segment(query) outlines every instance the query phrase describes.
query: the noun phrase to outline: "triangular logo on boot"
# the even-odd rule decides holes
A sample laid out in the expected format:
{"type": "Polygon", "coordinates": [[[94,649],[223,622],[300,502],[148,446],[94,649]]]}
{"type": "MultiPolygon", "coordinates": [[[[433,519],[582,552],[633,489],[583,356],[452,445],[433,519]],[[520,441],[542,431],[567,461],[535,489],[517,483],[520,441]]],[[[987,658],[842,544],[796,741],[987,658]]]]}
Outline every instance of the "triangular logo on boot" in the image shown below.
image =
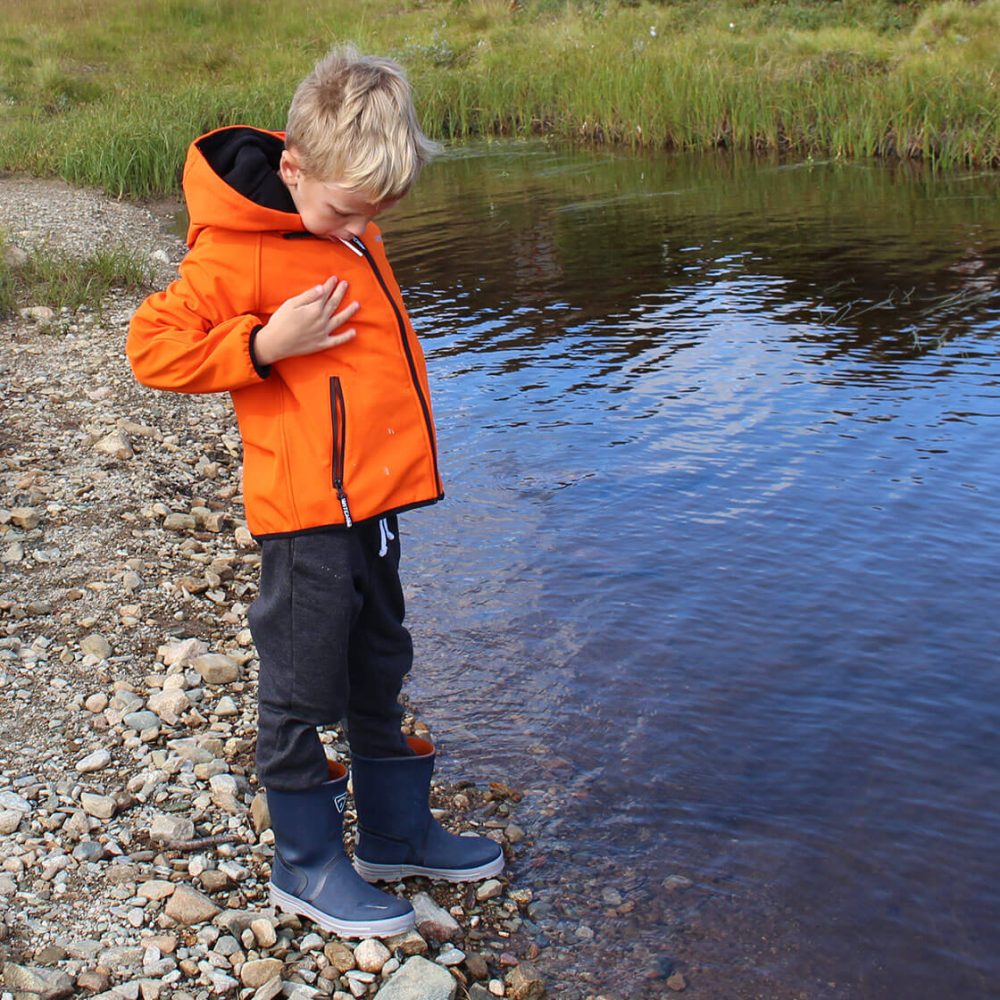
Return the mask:
{"type": "Polygon", "coordinates": [[[334,802],[338,812],[343,814],[347,797],[347,793],[345,792],[335,796],[334,802]]]}

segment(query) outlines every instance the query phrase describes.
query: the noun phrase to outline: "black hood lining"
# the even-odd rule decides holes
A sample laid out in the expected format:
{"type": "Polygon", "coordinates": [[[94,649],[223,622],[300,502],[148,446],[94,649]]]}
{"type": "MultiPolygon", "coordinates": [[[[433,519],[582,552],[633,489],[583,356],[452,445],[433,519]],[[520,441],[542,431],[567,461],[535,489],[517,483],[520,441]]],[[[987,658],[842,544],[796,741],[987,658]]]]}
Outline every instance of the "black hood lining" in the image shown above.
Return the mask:
{"type": "Polygon", "coordinates": [[[208,163],[223,182],[243,196],[264,208],[293,214],[297,212],[293,199],[277,172],[284,145],[281,139],[259,130],[247,127],[233,127],[214,132],[198,140],[196,144],[208,163]]]}

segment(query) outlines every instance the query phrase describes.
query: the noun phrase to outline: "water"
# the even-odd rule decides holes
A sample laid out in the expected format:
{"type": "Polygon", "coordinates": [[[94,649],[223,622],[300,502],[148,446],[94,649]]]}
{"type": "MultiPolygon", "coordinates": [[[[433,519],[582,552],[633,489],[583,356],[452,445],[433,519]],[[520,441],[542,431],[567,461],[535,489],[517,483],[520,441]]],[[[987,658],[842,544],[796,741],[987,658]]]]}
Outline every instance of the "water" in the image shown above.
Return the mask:
{"type": "Polygon", "coordinates": [[[807,164],[565,151],[532,144],[467,147],[434,164],[409,199],[384,218],[386,241],[428,354],[448,500],[403,519],[405,568],[418,662],[408,691],[442,748],[445,775],[507,781],[527,792],[516,816],[531,838],[513,874],[536,892],[535,922],[554,996],[666,997],[665,974],[683,969],[690,997],[921,998],[1000,996],[998,742],[1000,707],[1000,464],[996,447],[1000,406],[1000,179],[990,175],[946,177],[864,164],[807,164]]]}

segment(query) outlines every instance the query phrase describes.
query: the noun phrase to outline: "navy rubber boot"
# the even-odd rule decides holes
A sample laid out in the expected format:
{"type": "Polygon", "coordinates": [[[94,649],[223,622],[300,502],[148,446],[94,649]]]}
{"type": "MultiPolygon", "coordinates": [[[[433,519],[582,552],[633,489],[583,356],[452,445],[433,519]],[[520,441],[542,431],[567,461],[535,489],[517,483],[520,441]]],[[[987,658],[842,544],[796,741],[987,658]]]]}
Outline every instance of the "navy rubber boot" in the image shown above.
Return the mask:
{"type": "Polygon", "coordinates": [[[422,876],[456,882],[479,880],[498,874],[505,867],[501,846],[488,838],[456,836],[444,830],[431,814],[429,806],[429,791],[435,756],[434,746],[428,741],[410,736],[407,741],[415,756],[371,759],[352,754],[352,781],[358,816],[358,836],[354,860],[354,868],[366,881],[393,881],[410,876],[422,876]]]}
{"type": "Polygon", "coordinates": [[[267,798],[275,840],[275,848],[270,885],[270,902],[277,909],[307,917],[323,929],[347,937],[386,937],[410,930],[415,924],[414,911],[408,902],[374,889],[357,875],[344,851],[342,835],[343,811],[347,796],[347,768],[329,761],[331,780],[306,791],[288,792],[268,790],[267,798]]]}

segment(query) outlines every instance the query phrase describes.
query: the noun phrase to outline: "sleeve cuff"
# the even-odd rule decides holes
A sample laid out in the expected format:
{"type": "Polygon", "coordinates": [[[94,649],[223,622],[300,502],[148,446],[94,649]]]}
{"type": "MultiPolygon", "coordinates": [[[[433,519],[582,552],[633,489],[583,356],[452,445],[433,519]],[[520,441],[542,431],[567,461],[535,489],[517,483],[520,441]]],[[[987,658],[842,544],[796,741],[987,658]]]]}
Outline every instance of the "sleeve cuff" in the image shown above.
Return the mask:
{"type": "Polygon", "coordinates": [[[263,327],[263,325],[257,325],[251,331],[249,339],[249,355],[254,369],[258,376],[263,380],[268,377],[272,369],[273,365],[261,365],[258,361],[255,352],[255,341],[257,336],[263,327]]]}

